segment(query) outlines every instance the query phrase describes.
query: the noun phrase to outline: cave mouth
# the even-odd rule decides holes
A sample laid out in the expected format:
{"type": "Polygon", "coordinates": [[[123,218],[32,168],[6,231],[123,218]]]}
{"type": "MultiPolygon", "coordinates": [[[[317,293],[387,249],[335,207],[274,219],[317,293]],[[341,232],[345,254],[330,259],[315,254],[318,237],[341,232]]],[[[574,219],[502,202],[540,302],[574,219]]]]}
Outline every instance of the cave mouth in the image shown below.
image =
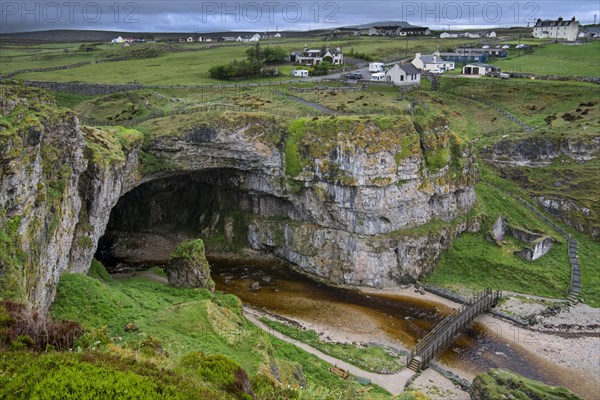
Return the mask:
{"type": "Polygon", "coordinates": [[[213,169],[204,171],[192,172],[171,176],[144,183],[122,196],[112,210],[105,234],[100,239],[95,257],[102,262],[111,273],[144,270],[153,266],[166,265],[170,253],[180,242],[199,238],[204,240],[207,253],[236,253],[249,246],[248,237],[248,227],[253,218],[268,210],[269,216],[285,215],[289,209],[287,202],[279,198],[250,188],[251,184],[257,180],[251,173],[230,169],[213,169]]]}

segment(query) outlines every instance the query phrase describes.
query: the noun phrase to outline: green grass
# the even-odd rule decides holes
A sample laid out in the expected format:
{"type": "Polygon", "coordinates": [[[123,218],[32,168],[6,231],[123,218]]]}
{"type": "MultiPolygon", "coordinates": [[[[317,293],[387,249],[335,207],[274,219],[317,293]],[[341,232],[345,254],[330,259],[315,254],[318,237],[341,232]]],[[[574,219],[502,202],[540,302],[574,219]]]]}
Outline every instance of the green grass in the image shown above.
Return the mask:
{"type": "MultiPolygon", "coordinates": [[[[21,353],[15,352],[11,353],[0,351],[0,397],[14,399],[91,399],[102,398],[125,399],[190,399],[192,392],[184,380],[177,382],[176,377],[150,364],[140,366],[142,371],[131,371],[131,365],[125,367],[125,363],[114,357],[111,363],[104,364],[82,354],[64,353],[53,353],[38,355],[26,352],[21,353]]],[[[201,385],[196,384],[196,394],[208,399],[235,398],[230,394],[210,389],[208,384],[201,385]]]]}
{"type": "MultiPolygon", "coordinates": [[[[241,302],[235,296],[218,293],[214,294],[202,289],[180,289],[142,278],[99,280],[79,274],[64,274],[61,279],[51,313],[54,318],[77,320],[89,329],[97,329],[106,326],[110,337],[121,337],[117,344],[136,352],[142,342],[150,337],[160,340],[168,356],[165,362],[171,368],[174,362],[192,351],[201,351],[207,354],[220,354],[235,360],[253,377],[266,374],[271,375],[272,368],[277,368],[284,383],[293,386],[301,385],[304,378],[307,394],[321,392],[327,396],[339,392],[353,397],[362,398],[356,393],[360,385],[347,381],[342,381],[328,371],[329,365],[288,343],[278,340],[251,324],[241,316],[241,302]],[[140,329],[136,332],[124,332],[127,323],[135,323],[140,329]]],[[[387,393],[375,387],[370,393],[376,396],[368,398],[389,398],[387,393]]]]}
{"type": "Polygon", "coordinates": [[[503,175],[517,183],[532,196],[548,199],[557,199],[573,203],[580,208],[586,208],[590,211],[586,213],[578,210],[574,207],[562,213],[565,217],[574,222],[585,226],[588,233],[594,230],[600,233],[600,190],[598,184],[598,178],[600,178],[600,160],[596,158],[587,162],[578,162],[566,157],[562,157],[549,165],[542,167],[515,167],[503,168],[503,175]]]}
{"type": "Polygon", "coordinates": [[[492,187],[479,183],[476,187],[477,197],[477,207],[486,218],[481,232],[464,234],[453,242],[451,251],[444,253],[438,265],[425,280],[428,283],[460,291],[469,290],[480,290],[487,287],[542,296],[561,298],[565,297],[570,283],[571,267],[568,259],[566,241],[548,227],[526,208],[514,199],[492,187]],[[554,237],[557,242],[549,253],[536,261],[528,262],[513,254],[513,251],[523,248],[525,244],[508,237],[501,248],[487,241],[484,236],[499,214],[507,218],[509,223],[536,231],[541,231],[554,237]]]}
{"type": "Polygon", "coordinates": [[[479,375],[474,379],[472,388],[475,398],[498,399],[506,398],[523,399],[569,400],[579,400],[580,398],[565,388],[549,386],[541,382],[526,378],[511,371],[496,369],[491,369],[487,372],[479,375]]]}
{"type": "Polygon", "coordinates": [[[540,75],[581,76],[600,76],[599,56],[600,52],[600,42],[596,41],[591,41],[579,46],[567,45],[556,43],[535,47],[534,46],[531,54],[514,49],[509,52],[509,58],[493,60],[493,64],[502,68],[503,71],[532,73],[540,75]]]}
{"type": "Polygon", "coordinates": [[[355,345],[346,343],[334,343],[324,342],[314,330],[302,330],[298,328],[266,318],[261,318],[261,321],[270,327],[292,338],[307,344],[333,357],[343,360],[360,368],[369,371],[377,373],[395,373],[403,369],[404,365],[400,363],[398,355],[391,355],[382,347],[371,346],[359,347],[355,345]]]}
{"type": "MultiPolygon", "coordinates": [[[[532,126],[538,126],[541,132],[568,131],[574,132],[578,135],[592,132],[600,126],[600,110],[596,85],[577,82],[566,82],[514,79],[504,80],[493,78],[472,79],[464,78],[441,78],[441,92],[451,92],[466,97],[474,96],[478,99],[490,101],[495,105],[511,113],[526,123],[532,126]],[[566,113],[575,115],[577,119],[573,120],[568,120],[566,113]],[[582,106],[590,102],[592,106],[582,106]]],[[[466,103],[467,100],[457,100],[458,104],[466,103]]],[[[505,119],[500,119],[497,124],[504,124],[505,119]]]]}
{"type": "MultiPolygon", "coordinates": [[[[212,49],[202,44],[184,45],[168,45],[161,43],[148,43],[127,48],[105,44],[98,46],[98,51],[86,53],[77,51],[79,44],[32,46],[3,44],[0,59],[0,74],[22,69],[64,65],[85,61],[95,61],[113,58],[132,57],[128,60],[107,63],[97,63],[67,70],[27,73],[18,75],[18,79],[57,81],[73,81],[113,83],[139,82],[145,84],[174,85],[190,85],[222,82],[210,78],[207,73],[210,68],[223,62],[246,58],[245,50],[253,44],[212,44],[212,49]]],[[[413,56],[415,52],[429,53],[437,49],[448,50],[465,43],[465,39],[440,39],[436,37],[406,39],[371,37],[366,36],[329,41],[312,38],[289,38],[268,41],[268,46],[280,46],[287,52],[300,49],[306,44],[313,49],[328,46],[335,47],[340,46],[348,52],[352,49],[356,52],[363,53],[377,59],[398,59],[413,56]]],[[[289,79],[290,66],[280,66],[280,76],[271,80],[289,79]]],[[[466,40],[470,44],[478,41],[466,40]]]]}

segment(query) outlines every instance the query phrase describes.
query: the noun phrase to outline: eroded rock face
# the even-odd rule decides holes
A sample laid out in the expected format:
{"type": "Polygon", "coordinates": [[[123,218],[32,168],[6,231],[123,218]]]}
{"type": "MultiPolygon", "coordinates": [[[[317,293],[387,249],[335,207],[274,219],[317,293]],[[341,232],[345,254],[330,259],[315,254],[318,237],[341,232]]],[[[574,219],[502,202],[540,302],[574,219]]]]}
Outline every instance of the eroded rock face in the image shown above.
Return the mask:
{"type": "Polygon", "coordinates": [[[175,287],[202,288],[214,291],[215,284],[210,275],[210,267],[205,255],[204,243],[201,239],[184,242],[178,245],[170,256],[169,262],[165,270],[170,285],[175,287]]]}
{"type": "Polygon", "coordinates": [[[500,215],[492,227],[490,231],[486,233],[486,239],[491,242],[498,244],[502,241],[506,233],[506,229],[507,225],[506,220],[500,215]]]}
{"type": "Polygon", "coordinates": [[[67,268],[72,239],[82,201],[78,193],[79,178],[88,166],[83,154],[84,142],[77,120],[72,114],[53,111],[45,113],[41,110],[46,106],[52,107],[51,99],[42,93],[34,92],[25,97],[15,89],[0,98],[0,113],[14,122],[4,129],[0,138],[0,227],[6,238],[0,246],[0,297],[11,297],[44,309],[52,300],[60,274],[67,268]]]}
{"type": "Polygon", "coordinates": [[[127,180],[127,168],[135,169],[138,159],[134,154],[126,163],[124,153],[119,149],[110,162],[103,162],[98,149],[92,149],[76,118],[72,113],[57,110],[52,99],[45,92],[9,86],[4,89],[0,98],[0,112],[11,122],[4,129],[0,138],[0,227],[7,235],[8,239],[0,249],[0,296],[19,300],[43,311],[47,310],[53,300],[60,275],[71,268],[78,272],[87,272],[99,238],[104,231],[110,211],[121,194],[122,183],[127,180]]]}
{"type": "MultiPolygon", "coordinates": [[[[141,162],[142,136],[104,132],[93,129],[82,130],[73,116],[56,116],[53,123],[41,117],[36,129],[18,128],[13,140],[2,147],[2,173],[0,177],[0,198],[6,206],[0,218],[0,228],[16,225],[15,242],[11,250],[16,257],[18,250],[30,254],[24,263],[11,267],[18,275],[30,270],[32,265],[41,266],[16,285],[26,292],[25,298],[40,309],[46,309],[52,301],[57,281],[62,272],[87,272],[99,239],[105,232],[111,211],[125,194],[147,184],[159,189],[162,181],[176,183],[186,176],[193,176],[203,185],[214,186],[214,200],[220,207],[209,214],[189,213],[190,218],[209,218],[195,225],[210,232],[221,229],[226,241],[239,239],[240,221],[244,223],[243,240],[255,249],[270,252],[331,283],[382,287],[413,281],[432,268],[440,254],[460,232],[479,229],[478,221],[454,221],[470,210],[475,200],[473,186],[478,178],[469,147],[464,145],[440,122],[420,127],[419,133],[408,119],[365,121],[328,120],[324,123],[307,121],[293,147],[284,140],[291,135],[281,131],[281,122],[272,117],[228,114],[204,123],[187,122],[186,126],[158,136],[144,144],[145,160],[151,157],[160,168],[144,171],[141,162]],[[233,192],[230,203],[224,202],[223,190],[233,192]],[[241,220],[228,207],[243,213],[247,219],[241,220]],[[434,220],[441,221],[428,229],[421,226],[434,220]],[[45,189],[58,181],[64,182],[51,191],[45,189]],[[297,166],[290,168],[294,153],[299,161],[297,166]],[[39,200],[42,195],[52,195],[52,201],[39,200]]],[[[156,222],[171,222],[163,208],[150,205],[148,217],[157,217],[156,222]]]]}
{"type": "Polygon", "coordinates": [[[587,139],[575,138],[556,139],[540,137],[531,137],[520,139],[511,139],[501,140],[492,145],[483,148],[481,154],[487,161],[499,166],[520,166],[539,167],[548,165],[561,156],[566,156],[576,161],[581,162],[589,161],[595,158],[600,151],[600,137],[595,137],[587,139]]]}
{"type": "Polygon", "coordinates": [[[528,261],[533,261],[547,254],[552,248],[554,244],[554,240],[549,236],[539,233],[516,227],[509,227],[510,234],[517,239],[528,244],[528,246],[522,250],[516,252],[514,253],[528,261]]]}

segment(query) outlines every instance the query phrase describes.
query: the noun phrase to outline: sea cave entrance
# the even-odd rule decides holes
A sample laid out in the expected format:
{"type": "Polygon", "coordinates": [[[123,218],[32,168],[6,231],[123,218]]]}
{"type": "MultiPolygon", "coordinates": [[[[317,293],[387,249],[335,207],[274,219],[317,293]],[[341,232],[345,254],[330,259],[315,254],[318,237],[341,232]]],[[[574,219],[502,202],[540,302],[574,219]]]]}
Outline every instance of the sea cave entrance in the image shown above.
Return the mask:
{"type": "Polygon", "coordinates": [[[248,237],[248,227],[252,220],[261,216],[272,217],[287,215],[291,208],[287,201],[256,189],[260,184],[260,179],[250,173],[232,169],[212,169],[173,175],[143,183],[121,197],[111,213],[105,234],[99,241],[96,257],[105,264],[109,272],[146,269],[152,266],[166,264],[170,253],[179,242],[200,238],[204,240],[208,253],[236,253],[249,246],[248,237]]]}

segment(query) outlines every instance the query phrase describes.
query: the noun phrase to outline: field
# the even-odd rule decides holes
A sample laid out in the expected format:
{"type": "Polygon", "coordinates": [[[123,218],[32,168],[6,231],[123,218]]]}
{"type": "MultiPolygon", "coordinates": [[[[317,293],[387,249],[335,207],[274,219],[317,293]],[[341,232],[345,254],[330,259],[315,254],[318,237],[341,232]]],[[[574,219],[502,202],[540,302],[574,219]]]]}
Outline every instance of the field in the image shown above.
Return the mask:
{"type": "Polygon", "coordinates": [[[600,65],[599,63],[600,41],[593,41],[578,45],[567,45],[556,43],[532,47],[532,53],[516,50],[510,50],[508,58],[494,60],[493,64],[502,68],[503,71],[530,73],[541,75],[578,76],[600,76],[600,65]]]}
{"type": "MultiPolygon", "coordinates": [[[[0,47],[0,74],[4,75],[11,72],[24,69],[60,66],[89,61],[94,63],[64,70],[26,73],[17,75],[18,79],[56,81],[72,81],[110,83],[122,83],[137,82],[148,85],[186,85],[211,84],[220,82],[208,77],[208,71],[210,67],[235,59],[242,59],[246,58],[245,51],[253,44],[202,44],[198,43],[188,44],[147,43],[124,48],[117,45],[103,44],[92,46],[95,50],[87,52],[83,51],[91,46],[83,44],[70,44],[18,45],[2,43],[0,47]],[[95,63],[99,61],[111,61],[107,62],[95,63]]],[[[373,58],[391,61],[413,57],[415,52],[429,53],[438,49],[451,50],[455,47],[478,42],[462,39],[414,38],[407,39],[362,37],[356,37],[329,41],[319,40],[312,38],[285,38],[266,41],[262,46],[278,46],[289,52],[302,49],[306,43],[310,48],[335,47],[340,46],[347,53],[353,52],[365,54],[373,58]]],[[[290,65],[281,65],[280,77],[272,80],[289,79],[290,65]]]]}

